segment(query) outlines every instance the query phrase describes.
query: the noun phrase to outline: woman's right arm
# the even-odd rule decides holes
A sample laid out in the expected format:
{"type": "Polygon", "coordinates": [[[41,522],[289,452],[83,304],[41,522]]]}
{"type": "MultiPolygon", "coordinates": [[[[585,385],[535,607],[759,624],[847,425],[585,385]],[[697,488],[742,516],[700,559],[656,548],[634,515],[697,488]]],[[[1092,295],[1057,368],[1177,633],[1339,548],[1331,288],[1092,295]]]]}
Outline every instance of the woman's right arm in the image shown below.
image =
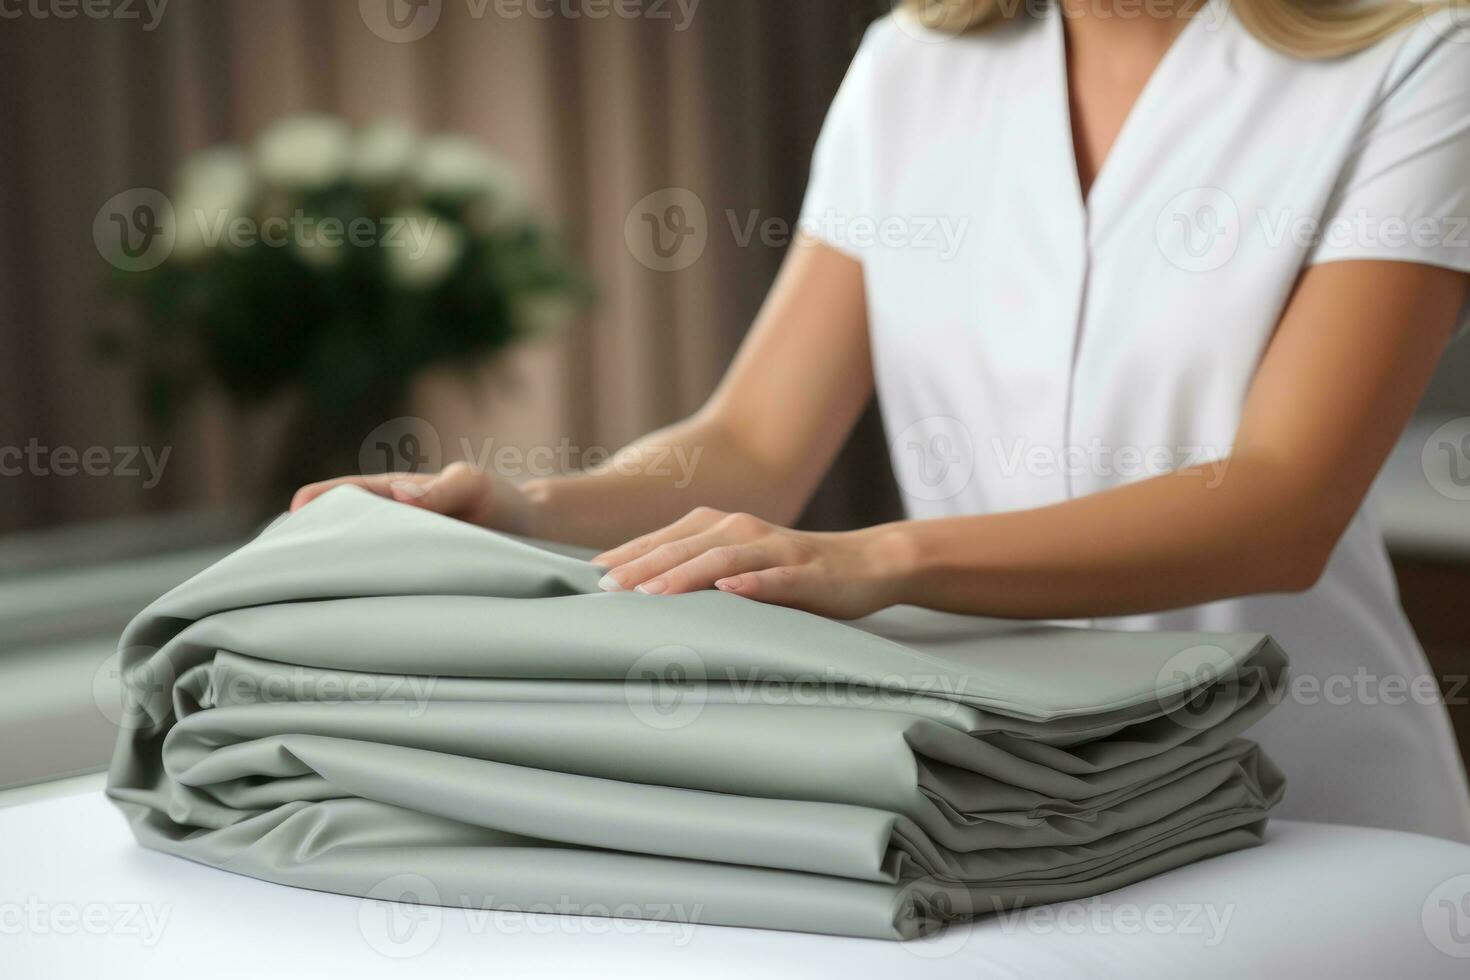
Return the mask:
{"type": "Polygon", "coordinates": [[[752,514],[785,526],[795,522],[874,392],[861,264],[826,245],[805,239],[791,249],[770,294],[729,371],[707,403],[694,416],[633,442],[596,470],[536,480],[518,486],[459,462],[436,474],[345,477],[303,487],[291,502],[293,511],[340,484],[354,484],[405,503],[501,530],[590,547],[607,548],[671,524],[699,506],[752,514]]]}

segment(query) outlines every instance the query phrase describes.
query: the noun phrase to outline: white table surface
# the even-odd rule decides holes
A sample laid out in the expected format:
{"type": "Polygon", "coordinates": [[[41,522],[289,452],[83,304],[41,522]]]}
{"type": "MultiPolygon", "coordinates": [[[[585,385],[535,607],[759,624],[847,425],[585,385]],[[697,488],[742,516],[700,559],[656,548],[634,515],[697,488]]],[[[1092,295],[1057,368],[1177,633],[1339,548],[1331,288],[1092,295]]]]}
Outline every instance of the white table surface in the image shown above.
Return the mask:
{"type": "Polygon", "coordinates": [[[1409,834],[1277,821],[1265,846],[1196,864],[1087,902],[1066,903],[1010,918],[994,916],[931,940],[905,944],[710,926],[686,926],[570,916],[420,908],[286,888],[146,851],[135,844],[122,818],[97,790],[95,778],[10,794],[0,812],[0,977],[148,978],[392,976],[409,964],[420,976],[675,977],[901,977],[919,980],[1031,977],[1149,978],[1208,977],[1460,978],[1470,977],[1470,847],[1409,834]]]}

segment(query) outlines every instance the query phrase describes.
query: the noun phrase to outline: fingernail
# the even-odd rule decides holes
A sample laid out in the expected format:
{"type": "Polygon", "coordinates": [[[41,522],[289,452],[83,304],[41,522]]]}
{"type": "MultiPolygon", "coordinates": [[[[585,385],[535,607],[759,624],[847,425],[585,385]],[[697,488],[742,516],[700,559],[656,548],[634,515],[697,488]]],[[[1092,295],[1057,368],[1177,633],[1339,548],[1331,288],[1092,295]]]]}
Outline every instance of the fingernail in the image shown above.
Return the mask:
{"type": "Polygon", "coordinates": [[[607,592],[614,592],[623,591],[623,587],[610,573],[602,577],[597,583],[599,588],[607,592]]]}
{"type": "Polygon", "coordinates": [[[658,595],[664,593],[667,588],[667,584],[662,581],[656,580],[638,586],[635,591],[648,595],[658,595]]]}
{"type": "Polygon", "coordinates": [[[720,590],[725,591],[736,591],[739,586],[739,577],[720,580],[716,583],[716,587],[720,590]]]}
{"type": "Polygon", "coordinates": [[[389,485],[395,499],[400,502],[412,502],[418,499],[425,492],[419,485],[406,481],[395,481],[389,485]]]}

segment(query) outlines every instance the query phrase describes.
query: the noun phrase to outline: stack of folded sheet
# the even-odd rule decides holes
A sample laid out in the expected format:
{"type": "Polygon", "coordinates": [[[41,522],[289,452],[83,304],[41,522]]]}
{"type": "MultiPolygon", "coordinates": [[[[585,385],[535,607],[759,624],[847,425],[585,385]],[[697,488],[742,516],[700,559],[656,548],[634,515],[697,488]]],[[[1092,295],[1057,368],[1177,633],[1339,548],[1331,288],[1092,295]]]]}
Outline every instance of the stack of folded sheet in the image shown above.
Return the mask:
{"type": "Polygon", "coordinates": [[[120,656],[127,710],[107,789],[145,846],[281,884],[366,896],[408,876],[417,900],[476,909],[534,909],[891,938],[922,936],[949,920],[1100,893],[1186,863],[1258,843],[1284,781],[1242,731],[1270,708],[1285,672],[1284,655],[1266,636],[1110,633],[980,620],[901,608],[849,625],[712,591],[668,598],[598,591],[600,570],[582,560],[345,488],[330,493],[145,609],[123,634],[120,656]]]}

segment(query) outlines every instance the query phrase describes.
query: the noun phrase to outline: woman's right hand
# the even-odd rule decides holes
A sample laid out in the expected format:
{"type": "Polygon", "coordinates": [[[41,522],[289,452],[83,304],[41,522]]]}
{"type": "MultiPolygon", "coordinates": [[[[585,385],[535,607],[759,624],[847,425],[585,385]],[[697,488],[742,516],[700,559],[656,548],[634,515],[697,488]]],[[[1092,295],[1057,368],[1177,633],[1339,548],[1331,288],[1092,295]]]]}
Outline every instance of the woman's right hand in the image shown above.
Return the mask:
{"type": "Polygon", "coordinates": [[[290,510],[295,512],[336,487],[347,485],[357,486],[392,500],[485,527],[526,536],[532,534],[531,503],[522,490],[503,478],[475,468],[463,462],[455,462],[438,473],[394,473],[365,476],[350,476],[310,484],[299,489],[292,499],[290,510]]]}

